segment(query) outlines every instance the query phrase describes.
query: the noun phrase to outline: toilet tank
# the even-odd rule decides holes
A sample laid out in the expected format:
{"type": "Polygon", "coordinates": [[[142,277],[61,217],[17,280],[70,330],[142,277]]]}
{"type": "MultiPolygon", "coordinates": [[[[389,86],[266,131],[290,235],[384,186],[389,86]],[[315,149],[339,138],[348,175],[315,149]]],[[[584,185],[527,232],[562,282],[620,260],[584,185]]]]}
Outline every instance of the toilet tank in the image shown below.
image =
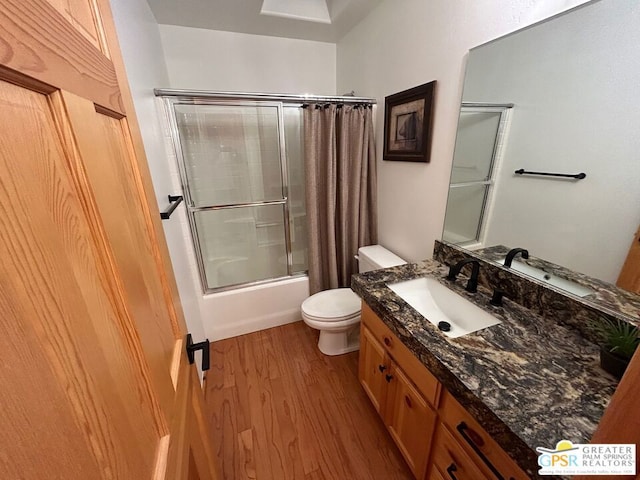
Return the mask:
{"type": "Polygon", "coordinates": [[[362,273],[383,268],[386,268],[407,263],[404,260],[380,245],[373,245],[359,248],[358,253],[359,273],[362,273]]]}

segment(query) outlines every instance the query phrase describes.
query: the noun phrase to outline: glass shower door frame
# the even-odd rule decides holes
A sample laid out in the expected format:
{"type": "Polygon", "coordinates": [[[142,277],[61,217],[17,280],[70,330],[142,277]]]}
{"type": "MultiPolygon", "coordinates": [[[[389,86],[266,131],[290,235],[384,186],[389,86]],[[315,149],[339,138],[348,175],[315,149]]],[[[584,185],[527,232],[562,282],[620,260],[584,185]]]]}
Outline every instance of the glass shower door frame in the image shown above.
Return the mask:
{"type": "Polygon", "coordinates": [[[187,214],[202,288],[204,294],[226,291],[249,286],[264,284],[285,279],[307,276],[307,272],[292,272],[293,263],[289,197],[289,183],[285,137],[283,109],[283,102],[273,101],[247,101],[231,99],[202,98],[187,96],[163,97],[164,106],[178,167],[180,179],[187,209],[187,214]],[[208,105],[250,107],[273,107],[277,108],[278,126],[278,140],[280,167],[280,173],[282,181],[282,198],[275,200],[271,200],[224,205],[206,206],[196,206],[191,194],[188,175],[175,110],[175,105],[208,105]],[[199,212],[252,207],[268,206],[269,205],[282,205],[287,268],[287,275],[274,277],[212,288],[208,284],[204,259],[195,217],[199,212]]]}
{"type": "MultiPolygon", "coordinates": [[[[460,111],[460,115],[466,112],[471,113],[499,113],[499,120],[493,147],[488,174],[486,180],[480,180],[456,183],[450,183],[449,188],[450,193],[452,189],[483,185],[485,189],[482,202],[481,211],[476,230],[475,238],[469,242],[464,243],[465,248],[478,248],[483,247],[486,222],[489,215],[491,200],[495,184],[495,174],[497,170],[501,152],[504,147],[508,125],[510,112],[515,106],[511,103],[501,104],[473,102],[462,102],[460,111]]],[[[446,217],[443,227],[443,240],[445,235],[444,229],[446,224],[446,217]]]]}

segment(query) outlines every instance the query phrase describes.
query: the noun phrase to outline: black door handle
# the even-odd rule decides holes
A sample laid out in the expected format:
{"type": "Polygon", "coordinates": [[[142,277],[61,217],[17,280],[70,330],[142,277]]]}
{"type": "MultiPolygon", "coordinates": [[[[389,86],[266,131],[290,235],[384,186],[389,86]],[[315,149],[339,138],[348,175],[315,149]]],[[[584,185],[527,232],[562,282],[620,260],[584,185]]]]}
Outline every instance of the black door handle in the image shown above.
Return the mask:
{"type": "Polygon", "coordinates": [[[160,213],[161,217],[162,220],[169,219],[171,215],[175,210],[179,204],[183,201],[183,197],[181,196],[176,196],[168,195],[168,199],[170,203],[170,204],[166,211],[160,213]]]}
{"type": "Polygon", "coordinates": [[[447,473],[452,480],[457,480],[457,478],[454,473],[455,472],[457,471],[457,466],[454,464],[456,463],[451,463],[447,469],[446,470],[447,473]]]}
{"type": "Polygon", "coordinates": [[[191,334],[187,334],[187,341],[186,350],[190,365],[193,364],[195,360],[195,352],[202,349],[202,372],[206,371],[210,369],[210,343],[208,339],[198,343],[193,343],[191,334]]]}

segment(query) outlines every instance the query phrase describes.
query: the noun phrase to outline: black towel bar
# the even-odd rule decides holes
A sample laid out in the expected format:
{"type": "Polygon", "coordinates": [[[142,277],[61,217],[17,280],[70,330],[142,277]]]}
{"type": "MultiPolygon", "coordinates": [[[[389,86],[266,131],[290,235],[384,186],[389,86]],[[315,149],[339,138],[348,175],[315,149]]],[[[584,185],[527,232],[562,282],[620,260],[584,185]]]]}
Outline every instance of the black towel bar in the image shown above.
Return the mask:
{"type": "Polygon", "coordinates": [[[526,171],[523,169],[519,169],[514,172],[515,174],[520,175],[533,175],[546,176],[566,178],[572,178],[580,180],[586,178],[586,174],[582,172],[577,174],[564,174],[556,173],[540,172],[526,171]]]}
{"type": "Polygon", "coordinates": [[[161,219],[164,220],[169,219],[171,215],[175,210],[179,204],[183,201],[183,196],[178,196],[168,195],[168,199],[170,204],[166,211],[160,213],[161,219]]]}

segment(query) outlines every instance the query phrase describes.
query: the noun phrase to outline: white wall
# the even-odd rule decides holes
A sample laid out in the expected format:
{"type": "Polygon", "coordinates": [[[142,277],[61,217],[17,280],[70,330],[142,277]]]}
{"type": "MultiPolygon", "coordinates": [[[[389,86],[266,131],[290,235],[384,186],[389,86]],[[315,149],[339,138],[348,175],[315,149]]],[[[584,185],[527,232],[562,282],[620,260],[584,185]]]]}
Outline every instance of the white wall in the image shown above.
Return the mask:
{"type": "MultiPolygon", "coordinates": [[[[167,159],[160,114],[152,88],[169,84],[157,23],[145,0],[111,0],[111,5],[130,87],[155,190],[159,208],[163,211],[168,205],[167,195],[179,192],[180,188],[171,172],[167,159]]],[[[170,220],[162,221],[188,329],[192,334],[196,342],[205,338],[198,299],[194,286],[180,218],[185,221],[184,207],[180,206],[170,220]]],[[[199,370],[201,362],[197,362],[199,370]]]]}
{"type": "MultiPolygon", "coordinates": [[[[283,93],[310,93],[324,95],[336,95],[336,44],[225,32],[166,25],[159,25],[167,65],[169,80],[165,86],[181,89],[283,93]]],[[[300,305],[309,294],[307,277],[203,296],[186,217],[180,217],[184,248],[188,250],[191,284],[197,296],[206,335],[212,341],[300,320],[300,305]]],[[[172,152],[167,164],[175,178],[179,177],[174,156],[172,152]]]]}
{"type": "Polygon", "coordinates": [[[336,45],[330,43],[227,32],[160,24],[160,29],[171,88],[211,90],[282,93],[310,93],[322,95],[336,95],[336,45]]]}
{"type": "Polygon", "coordinates": [[[468,49],[582,3],[586,0],[386,0],[337,44],[337,90],[344,91],[355,89],[358,95],[376,97],[382,107],[378,109],[376,132],[379,159],[378,168],[379,241],[405,259],[413,261],[431,257],[434,240],[441,237],[463,80],[463,67],[468,49]],[[384,96],[437,79],[431,159],[431,164],[382,161],[384,96]]]}
{"type": "Polygon", "coordinates": [[[514,103],[504,157],[497,179],[492,212],[487,227],[486,245],[524,246],[534,255],[609,282],[615,282],[640,219],[640,169],[637,162],[640,149],[640,97],[637,93],[640,74],[640,28],[640,11],[635,0],[600,2],[516,35],[473,51],[470,56],[464,94],[465,101],[514,103]],[[573,181],[517,176],[512,173],[519,168],[536,171],[568,173],[587,172],[585,180],[573,181]]]}

